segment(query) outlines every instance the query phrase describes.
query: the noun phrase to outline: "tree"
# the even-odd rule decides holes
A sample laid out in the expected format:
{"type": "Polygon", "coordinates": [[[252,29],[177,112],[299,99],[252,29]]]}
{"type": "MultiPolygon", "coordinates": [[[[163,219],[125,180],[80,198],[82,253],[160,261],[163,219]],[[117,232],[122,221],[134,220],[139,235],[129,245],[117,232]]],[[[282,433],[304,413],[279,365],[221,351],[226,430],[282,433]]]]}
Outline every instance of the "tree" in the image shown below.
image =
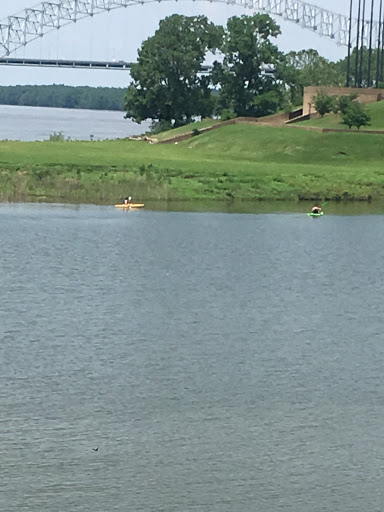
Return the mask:
{"type": "Polygon", "coordinates": [[[337,100],[337,104],[338,112],[339,112],[343,115],[345,114],[348,108],[354,100],[358,97],[358,93],[351,93],[353,94],[339,96],[337,100]]]}
{"type": "Polygon", "coordinates": [[[262,72],[263,66],[267,64],[276,65],[280,58],[281,54],[276,46],[270,41],[270,37],[277,37],[280,33],[280,28],[271,17],[265,14],[256,14],[252,16],[231,17],[228,21],[221,49],[224,57],[222,63],[215,62],[212,74],[214,83],[220,84],[219,101],[221,107],[234,111],[239,115],[248,116],[260,115],[260,105],[255,104],[255,96],[279,89],[275,76],[271,76],[262,72]]]}
{"type": "Polygon", "coordinates": [[[299,72],[301,83],[305,86],[335,86],[344,85],[345,79],[344,75],[339,70],[336,64],[319,55],[318,50],[311,49],[295,52],[289,52],[287,56],[289,64],[293,66],[295,70],[299,72]]]}
{"type": "Polygon", "coordinates": [[[126,118],[132,118],[138,122],[148,118],[160,121],[165,121],[176,126],[189,122],[195,116],[206,116],[211,114],[215,104],[211,101],[210,79],[205,76],[200,77],[198,73],[208,51],[214,52],[221,43],[223,33],[223,29],[209,22],[205,16],[186,17],[181,15],[173,15],[161,21],[158,29],[153,36],[144,41],[138,53],[138,62],[131,67],[131,75],[133,82],[129,87],[125,97],[126,118]]]}
{"type": "Polygon", "coordinates": [[[348,126],[350,129],[355,125],[359,130],[361,126],[365,126],[369,124],[370,117],[367,113],[363,104],[354,100],[350,104],[343,115],[342,119],[342,123],[348,126]]]}
{"type": "MultiPolygon", "coordinates": [[[[373,84],[376,85],[376,78],[380,81],[377,85],[380,86],[380,82],[383,79],[383,70],[381,66],[381,54],[379,48],[379,55],[377,48],[372,48],[371,55],[370,83],[368,83],[369,52],[369,48],[364,45],[362,50],[360,46],[356,54],[356,47],[353,48],[350,56],[349,77],[351,86],[369,87],[373,84]],[[358,61],[357,71],[356,69],[356,56],[358,61]],[[377,68],[378,58],[379,57],[379,69],[377,68]]],[[[342,74],[345,81],[348,67],[348,59],[346,56],[344,59],[340,60],[336,63],[336,66],[342,74]]]]}
{"type": "Polygon", "coordinates": [[[281,104],[281,99],[279,95],[276,91],[269,91],[265,93],[260,94],[255,97],[254,104],[256,108],[255,114],[257,117],[266,116],[273,114],[276,112],[281,104]]]}
{"type": "Polygon", "coordinates": [[[327,95],[323,93],[321,93],[316,96],[313,99],[314,104],[317,111],[321,116],[322,117],[327,113],[331,112],[334,108],[335,98],[331,96],[327,95]]]}
{"type": "Polygon", "coordinates": [[[291,101],[294,105],[298,105],[302,104],[303,93],[304,87],[309,86],[337,86],[344,85],[345,80],[345,76],[337,65],[333,62],[329,61],[323,57],[314,49],[308,49],[297,52],[293,51],[286,54],[281,66],[278,69],[280,79],[285,83],[289,90],[291,95],[291,101]]]}

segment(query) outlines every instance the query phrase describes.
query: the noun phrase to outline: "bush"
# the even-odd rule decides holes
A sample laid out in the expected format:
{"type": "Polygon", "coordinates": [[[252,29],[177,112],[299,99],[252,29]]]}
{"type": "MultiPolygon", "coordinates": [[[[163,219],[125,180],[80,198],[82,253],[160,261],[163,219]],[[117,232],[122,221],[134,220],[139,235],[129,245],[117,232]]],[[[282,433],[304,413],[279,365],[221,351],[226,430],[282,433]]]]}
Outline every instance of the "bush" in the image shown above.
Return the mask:
{"type": "Polygon", "coordinates": [[[313,100],[314,102],[315,107],[317,111],[321,116],[322,117],[327,113],[331,112],[334,109],[335,97],[327,95],[323,93],[318,94],[320,95],[315,96],[313,100]]]}
{"type": "Polygon", "coordinates": [[[261,117],[271,115],[276,113],[278,109],[280,104],[280,100],[279,96],[276,91],[270,91],[259,95],[255,97],[254,103],[255,107],[255,113],[256,117],[261,117]]]}
{"type": "Polygon", "coordinates": [[[220,120],[223,121],[229,120],[237,117],[237,114],[231,110],[229,109],[223,109],[221,113],[220,120]]]}
{"type": "Polygon", "coordinates": [[[49,137],[49,141],[58,142],[60,142],[65,141],[65,137],[63,133],[63,132],[59,131],[61,132],[53,132],[53,134],[50,134],[49,137]]]}
{"type": "Polygon", "coordinates": [[[336,101],[337,106],[337,110],[343,115],[345,114],[348,108],[355,99],[357,99],[358,95],[357,93],[351,93],[353,94],[341,96],[337,98],[337,103],[336,101]]]}
{"type": "Polygon", "coordinates": [[[369,124],[370,117],[365,110],[364,105],[359,102],[354,102],[353,100],[347,108],[344,114],[343,113],[342,123],[348,126],[350,129],[355,125],[359,130],[361,126],[365,126],[369,124]]]}

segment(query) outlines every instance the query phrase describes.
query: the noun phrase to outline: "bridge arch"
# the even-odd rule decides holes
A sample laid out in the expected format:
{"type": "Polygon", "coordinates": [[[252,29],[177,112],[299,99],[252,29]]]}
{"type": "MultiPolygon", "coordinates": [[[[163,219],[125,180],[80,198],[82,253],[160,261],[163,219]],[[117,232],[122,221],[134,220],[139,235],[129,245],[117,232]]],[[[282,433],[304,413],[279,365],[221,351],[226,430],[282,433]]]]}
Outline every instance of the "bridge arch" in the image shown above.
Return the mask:
{"type": "MultiPolygon", "coordinates": [[[[43,2],[39,5],[32,8],[27,8],[23,11],[0,21],[0,57],[7,57],[20,48],[49,32],[88,17],[115,9],[153,2],[155,0],[56,0],[56,2],[43,2]]],[[[291,22],[320,36],[328,38],[339,45],[348,46],[349,20],[347,16],[335,13],[298,0],[206,0],[206,1],[243,7],[249,10],[267,13],[291,22]]],[[[379,22],[375,21],[372,25],[373,39],[374,45],[377,44],[379,26],[379,22]]],[[[365,20],[364,44],[369,45],[370,22],[365,20]]],[[[351,43],[355,44],[354,38],[356,33],[357,20],[353,19],[351,29],[353,35],[351,43]]]]}

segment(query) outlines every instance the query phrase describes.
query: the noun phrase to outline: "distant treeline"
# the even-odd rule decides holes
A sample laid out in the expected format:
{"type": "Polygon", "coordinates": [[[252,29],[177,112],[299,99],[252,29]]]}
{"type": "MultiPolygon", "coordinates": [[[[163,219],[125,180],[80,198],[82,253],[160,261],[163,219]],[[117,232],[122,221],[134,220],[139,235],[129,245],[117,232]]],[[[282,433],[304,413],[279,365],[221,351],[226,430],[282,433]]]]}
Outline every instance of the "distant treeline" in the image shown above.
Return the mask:
{"type": "Polygon", "coordinates": [[[120,88],[98,87],[55,85],[18,85],[16,86],[0,86],[0,104],[7,105],[38,106],[77,109],[106,110],[123,110],[123,102],[126,89],[120,88]]]}

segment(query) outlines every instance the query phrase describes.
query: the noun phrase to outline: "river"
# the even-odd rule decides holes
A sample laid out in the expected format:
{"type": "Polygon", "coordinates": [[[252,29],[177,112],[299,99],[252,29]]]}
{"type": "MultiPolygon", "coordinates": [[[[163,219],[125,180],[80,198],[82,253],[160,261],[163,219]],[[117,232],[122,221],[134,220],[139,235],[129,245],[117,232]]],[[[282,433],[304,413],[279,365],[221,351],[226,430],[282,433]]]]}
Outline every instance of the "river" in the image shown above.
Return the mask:
{"type": "Polygon", "coordinates": [[[328,215],[314,220],[303,214],[242,214],[145,211],[123,212],[110,207],[33,204],[1,205],[0,209],[1,271],[0,347],[1,473],[0,503],[3,511],[124,512],[130,511],[177,512],[354,512],[383,510],[384,443],[383,374],[384,361],[382,288],[384,269],[384,215],[328,215]]]}
{"type": "Polygon", "coordinates": [[[123,138],[144,133],[149,129],[150,123],[146,122],[138,124],[124,118],[124,112],[53,108],[0,105],[0,140],[18,140],[25,141],[48,140],[51,134],[60,133],[67,139],[78,140],[99,140],[123,138]]]}

